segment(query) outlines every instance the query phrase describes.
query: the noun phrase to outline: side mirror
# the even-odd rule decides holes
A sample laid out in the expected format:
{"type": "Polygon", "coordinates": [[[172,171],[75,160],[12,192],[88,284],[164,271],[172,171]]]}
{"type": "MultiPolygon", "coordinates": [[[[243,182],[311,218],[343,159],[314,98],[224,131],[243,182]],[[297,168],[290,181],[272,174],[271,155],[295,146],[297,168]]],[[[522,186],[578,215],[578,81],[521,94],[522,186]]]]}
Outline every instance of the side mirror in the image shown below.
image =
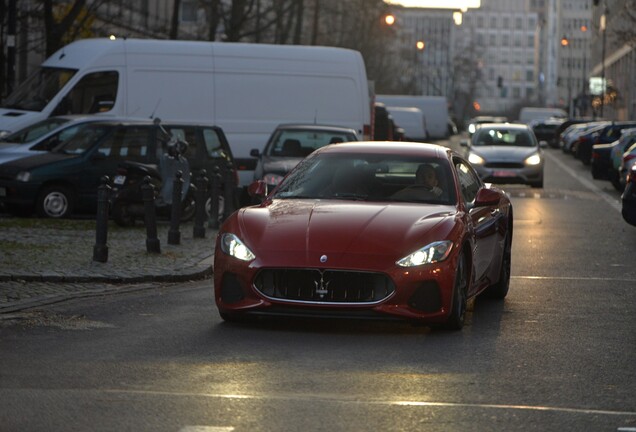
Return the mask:
{"type": "Polygon", "coordinates": [[[251,149],[250,152],[250,156],[255,157],[259,157],[260,155],[260,151],[257,149],[251,149]]]}
{"type": "Polygon", "coordinates": [[[475,207],[480,207],[496,205],[500,202],[500,195],[497,191],[487,188],[481,188],[478,192],[474,204],[475,207]]]}
{"type": "Polygon", "coordinates": [[[265,181],[261,180],[257,180],[249,185],[247,191],[250,197],[260,198],[262,199],[266,197],[268,192],[267,189],[267,185],[265,181]]]}
{"type": "Polygon", "coordinates": [[[461,139],[463,140],[460,140],[460,146],[463,147],[469,147],[470,145],[470,140],[465,139],[461,139]]]}

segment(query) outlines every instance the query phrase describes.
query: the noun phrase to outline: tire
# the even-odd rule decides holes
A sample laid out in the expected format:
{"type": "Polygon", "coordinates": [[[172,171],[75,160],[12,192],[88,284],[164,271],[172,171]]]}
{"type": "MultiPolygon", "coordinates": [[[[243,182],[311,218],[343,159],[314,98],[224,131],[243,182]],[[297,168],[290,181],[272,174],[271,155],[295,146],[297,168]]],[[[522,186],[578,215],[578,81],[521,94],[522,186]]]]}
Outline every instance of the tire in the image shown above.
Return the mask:
{"type": "Polygon", "coordinates": [[[496,299],[504,299],[509,291],[511,268],[511,237],[509,231],[506,235],[504,249],[502,255],[501,267],[498,281],[487,288],[483,294],[486,297],[496,299]]]}
{"type": "Polygon", "coordinates": [[[112,217],[116,224],[122,227],[129,227],[134,226],[135,222],[135,217],[129,213],[128,208],[124,203],[120,201],[116,201],[113,205],[112,212],[112,217]]]}
{"type": "Polygon", "coordinates": [[[71,190],[67,187],[63,186],[53,185],[44,188],[39,195],[36,204],[36,212],[39,217],[48,218],[64,218],[68,217],[72,214],[74,203],[74,198],[71,190]]]}
{"type": "Polygon", "coordinates": [[[466,255],[462,252],[458,259],[454,285],[451,312],[446,323],[442,326],[446,330],[457,331],[462,329],[464,325],[467,307],[468,276],[466,255]]]}

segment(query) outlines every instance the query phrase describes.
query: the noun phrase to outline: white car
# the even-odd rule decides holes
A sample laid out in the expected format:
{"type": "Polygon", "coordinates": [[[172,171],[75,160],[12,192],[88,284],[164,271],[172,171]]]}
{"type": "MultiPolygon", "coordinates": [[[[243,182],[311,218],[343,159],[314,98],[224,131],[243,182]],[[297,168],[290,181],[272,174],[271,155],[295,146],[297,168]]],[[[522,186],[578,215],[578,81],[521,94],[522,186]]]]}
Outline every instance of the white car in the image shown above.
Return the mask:
{"type": "Polygon", "coordinates": [[[466,148],[466,156],[484,182],[493,183],[508,183],[525,184],[538,188],[543,188],[544,170],[544,158],[542,149],[548,145],[545,141],[538,142],[531,128],[524,124],[498,123],[481,124],[469,140],[462,141],[461,145],[466,148]]]}

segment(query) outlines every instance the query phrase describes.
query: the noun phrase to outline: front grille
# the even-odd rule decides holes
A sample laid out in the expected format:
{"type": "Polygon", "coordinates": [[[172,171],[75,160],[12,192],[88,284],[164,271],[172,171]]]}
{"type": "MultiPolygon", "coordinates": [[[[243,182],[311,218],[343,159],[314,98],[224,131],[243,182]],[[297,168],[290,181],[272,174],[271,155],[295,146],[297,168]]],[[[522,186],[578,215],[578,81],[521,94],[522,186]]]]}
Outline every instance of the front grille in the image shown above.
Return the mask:
{"type": "Polygon", "coordinates": [[[511,169],[515,169],[522,168],[524,167],[523,163],[513,162],[494,162],[485,164],[486,169],[487,168],[492,168],[511,169]]]}
{"type": "Polygon", "coordinates": [[[311,302],[335,304],[377,303],[391,295],[395,289],[392,281],[388,276],[378,273],[335,270],[303,269],[267,269],[259,272],[255,280],[255,288],[265,296],[273,299],[302,302],[311,302]]]}

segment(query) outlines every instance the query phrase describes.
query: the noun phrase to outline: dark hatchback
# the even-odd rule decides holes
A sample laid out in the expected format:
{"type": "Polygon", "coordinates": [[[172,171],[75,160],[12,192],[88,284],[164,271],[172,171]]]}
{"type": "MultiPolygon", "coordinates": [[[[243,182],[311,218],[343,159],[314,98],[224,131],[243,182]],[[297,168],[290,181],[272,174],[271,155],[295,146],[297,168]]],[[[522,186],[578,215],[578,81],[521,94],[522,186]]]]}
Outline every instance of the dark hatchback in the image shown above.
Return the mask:
{"type": "MultiPolygon", "coordinates": [[[[92,213],[96,212],[98,187],[103,176],[115,176],[122,161],[132,161],[157,166],[160,157],[165,151],[165,137],[158,124],[150,120],[97,119],[77,125],[78,129],[72,137],[50,151],[0,164],[0,203],[9,211],[16,214],[29,214],[35,211],[40,217],[66,217],[78,213],[92,213]]],[[[201,169],[206,169],[209,174],[218,166],[223,174],[227,169],[236,170],[230,148],[221,127],[175,122],[161,124],[174,137],[187,141],[189,145],[186,153],[193,176],[201,169]]],[[[55,135],[49,138],[55,140],[55,135]]]]}
{"type": "Polygon", "coordinates": [[[628,174],[625,188],[622,194],[622,215],[625,221],[630,224],[636,226],[636,164],[628,174]]]}
{"type": "Polygon", "coordinates": [[[317,149],[329,144],[355,141],[359,141],[356,131],[352,129],[336,126],[309,124],[282,124],[277,127],[270,137],[262,153],[257,149],[251,150],[251,156],[258,158],[254,176],[254,180],[264,180],[270,189],[278,185],[285,175],[303,159],[317,149]]]}

